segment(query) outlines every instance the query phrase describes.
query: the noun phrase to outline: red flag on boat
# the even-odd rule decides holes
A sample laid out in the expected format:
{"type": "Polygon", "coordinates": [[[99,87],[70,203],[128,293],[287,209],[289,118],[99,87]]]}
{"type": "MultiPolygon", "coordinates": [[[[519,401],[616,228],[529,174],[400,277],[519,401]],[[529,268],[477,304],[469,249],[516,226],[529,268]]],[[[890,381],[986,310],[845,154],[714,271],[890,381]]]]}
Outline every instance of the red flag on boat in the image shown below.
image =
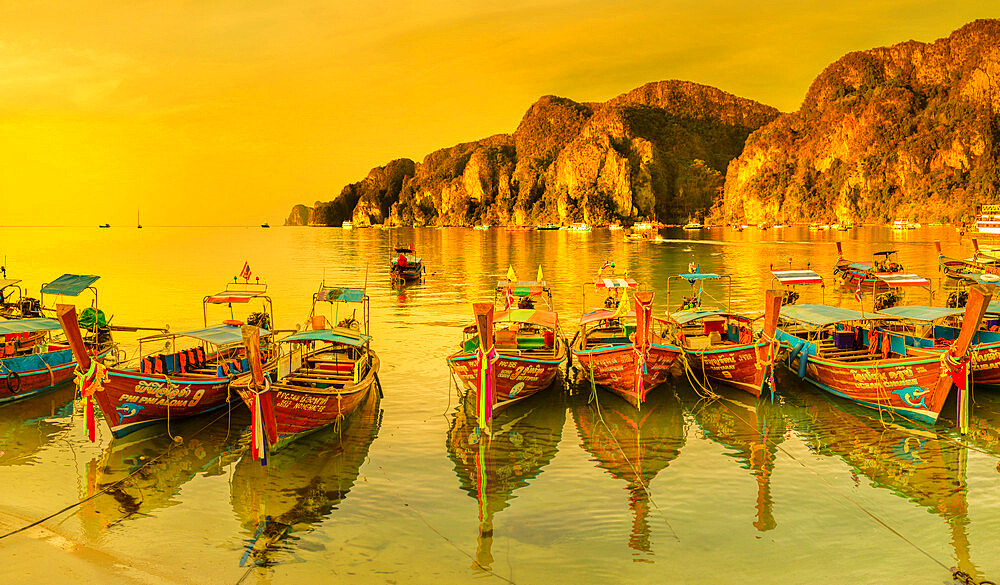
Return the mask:
{"type": "Polygon", "coordinates": [[[861,283],[859,280],[856,290],[854,294],[854,296],[857,302],[861,303],[862,302],[861,289],[861,283]]]}
{"type": "Polygon", "coordinates": [[[248,281],[251,276],[251,271],[249,267],[248,262],[245,261],[244,265],[240,273],[240,277],[248,281]]]}

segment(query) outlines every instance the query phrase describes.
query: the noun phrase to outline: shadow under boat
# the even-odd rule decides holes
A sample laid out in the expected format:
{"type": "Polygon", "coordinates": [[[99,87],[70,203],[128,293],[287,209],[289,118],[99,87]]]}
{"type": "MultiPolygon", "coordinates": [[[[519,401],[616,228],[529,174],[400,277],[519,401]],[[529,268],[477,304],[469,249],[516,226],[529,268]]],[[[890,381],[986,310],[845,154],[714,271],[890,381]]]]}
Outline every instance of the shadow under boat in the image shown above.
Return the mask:
{"type": "Polygon", "coordinates": [[[238,444],[242,431],[249,423],[249,416],[240,408],[234,408],[231,414],[225,412],[173,422],[167,427],[146,427],[119,439],[113,439],[100,455],[87,463],[82,498],[93,496],[102,490],[108,490],[81,505],[79,513],[83,527],[90,536],[98,538],[114,525],[131,518],[138,518],[180,503],[176,496],[185,484],[200,475],[208,477],[223,474],[225,465],[235,460],[240,451],[238,444]]]}
{"type": "Polygon", "coordinates": [[[656,391],[648,394],[640,410],[619,396],[608,393],[595,393],[596,400],[588,401],[589,393],[578,394],[572,398],[571,410],[584,449],[598,465],[616,479],[624,481],[628,497],[628,505],[633,515],[633,525],[627,546],[638,552],[652,553],[649,519],[651,500],[647,490],[651,481],[677,457],[685,442],[683,411],[670,381],[656,391]]]}
{"type": "Polygon", "coordinates": [[[461,488],[478,502],[479,522],[475,566],[489,571],[494,561],[492,553],[494,516],[509,506],[515,491],[529,484],[556,455],[566,418],[566,405],[560,392],[547,392],[514,403],[494,415],[491,421],[489,434],[482,432],[477,425],[475,405],[471,399],[462,399],[453,412],[447,438],[448,455],[454,464],[461,488]]]}
{"type": "Polygon", "coordinates": [[[683,405],[703,432],[706,438],[726,448],[729,455],[753,476],[757,484],[756,511],[753,526],[762,533],[778,526],[774,516],[770,481],[774,468],[778,446],[784,439],[787,427],[782,411],[782,404],[763,397],[759,399],[733,388],[716,388],[717,398],[705,398],[700,396],[687,385],[677,391],[683,405]]]}
{"type": "Polygon", "coordinates": [[[791,407],[786,409],[789,424],[804,441],[807,447],[816,454],[840,458],[857,475],[867,477],[874,487],[885,489],[927,510],[943,519],[948,527],[956,566],[975,578],[978,572],[970,557],[968,502],[966,496],[968,488],[966,477],[968,448],[955,439],[934,432],[871,417],[870,410],[850,403],[835,402],[816,392],[799,392],[788,398],[791,407]]]}
{"type": "Polygon", "coordinates": [[[53,440],[59,433],[68,429],[71,425],[72,403],[75,393],[75,386],[69,381],[56,386],[52,391],[28,400],[6,404],[0,410],[0,466],[31,464],[36,462],[35,455],[53,440]]]}
{"type": "MultiPolygon", "coordinates": [[[[376,438],[381,424],[382,414],[378,392],[369,392],[357,410],[338,424],[330,425],[297,439],[270,455],[266,467],[253,458],[248,446],[243,452],[233,474],[231,485],[231,505],[246,532],[245,546],[240,565],[273,566],[289,555],[296,538],[295,534],[323,522],[347,496],[357,479],[370,447],[376,438]]],[[[241,441],[249,442],[249,430],[241,441]]]]}

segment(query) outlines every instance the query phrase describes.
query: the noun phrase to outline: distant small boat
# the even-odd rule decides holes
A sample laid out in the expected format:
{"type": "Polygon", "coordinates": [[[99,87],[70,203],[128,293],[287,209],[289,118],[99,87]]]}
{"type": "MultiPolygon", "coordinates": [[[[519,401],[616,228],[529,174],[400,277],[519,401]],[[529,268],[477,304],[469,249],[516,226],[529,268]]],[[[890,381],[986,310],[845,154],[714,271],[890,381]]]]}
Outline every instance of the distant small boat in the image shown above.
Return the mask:
{"type": "Polygon", "coordinates": [[[589,232],[593,230],[588,224],[584,223],[575,223],[568,227],[568,231],[579,232],[589,232]]]}
{"type": "Polygon", "coordinates": [[[353,229],[353,223],[349,220],[344,220],[341,225],[342,229],[348,230],[353,229]]]}
{"type": "Polygon", "coordinates": [[[683,226],[683,229],[688,230],[699,230],[704,228],[704,224],[697,222],[689,222],[683,226]]]}
{"type": "Polygon", "coordinates": [[[472,228],[475,230],[489,230],[492,226],[488,224],[483,224],[481,225],[477,225],[472,228]]]}
{"type": "Polygon", "coordinates": [[[649,230],[654,229],[653,223],[645,222],[640,222],[642,223],[637,223],[633,225],[633,230],[649,230]]]}
{"type": "Polygon", "coordinates": [[[891,226],[893,230],[906,230],[915,229],[921,226],[920,224],[909,220],[904,220],[898,219],[893,222],[892,226],[891,226]]]}
{"type": "Polygon", "coordinates": [[[107,224],[100,225],[97,227],[102,228],[109,228],[111,227],[110,224],[109,224],[105,223],[107,224]]]}
{"type": "Polygon", "coordinates": [[[270,227],[268,223],[266,222],[264,223],[262,223],[261,226],[263,228],[268,228],[270,227]]]}
{"type": "Polygon", "coordinates": [[[621,225],[617,224],[609,224],[608,229],[612,231],[622,230],[623,228],[621,225]]]}
{"type": "Polygon", "coordinates": [[[143,226],[142,225],[140,219],[139,211],[137,208],[137,229],[142,229],[143,226]]]}
{"type": "Polygon", "coordinates": [[[538,225],[537,230],[559,230],[560,226],[557,225],[552,223],[549,223],[544,226],[539,226],[538,225]]]}

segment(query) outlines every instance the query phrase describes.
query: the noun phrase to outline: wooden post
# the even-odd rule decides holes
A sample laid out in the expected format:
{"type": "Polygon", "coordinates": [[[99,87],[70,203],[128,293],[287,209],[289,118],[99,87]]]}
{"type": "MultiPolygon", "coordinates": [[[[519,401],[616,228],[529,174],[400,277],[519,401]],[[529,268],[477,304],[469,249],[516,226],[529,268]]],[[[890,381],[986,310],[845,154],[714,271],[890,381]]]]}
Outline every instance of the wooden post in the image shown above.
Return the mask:
{"type": "Polygon", "coordinates": [[[636,370],[634,374],[634,390],[636,394],[637,406],[641,406],[647,389],[644,383],[644,377],[646,370],[645,360],[648,356],[648,350],[651,339],[652,317],[652,302],[654,294],[652,291],[642,291],[634,293],[636,320],[636,331],[633,338],[633,346],[636,353],[636,370]]]}
{"type": "Polygon", "coordinates": [[[473,308],[478,332],[481,357],[477,379],[477,418],[480,428],[486,429],[492,417],[492,411],[496,401],[495,390],[495,372],[490,363],[491,358],[494,348],[494,339],[493,322],[494,306],[490,303],[474,303],[473,308]]]}
{"type": "Polygon", "coordinates": [[[757,362],[770,364],[757,370],[754,377],[754,386],[758,392],[758,396],[763,390],[764,383],[771,375],[777,355],[771,355],[781,308],[782,295],[768,289],[765,296],[765,309],[764,322],[761,340],[755,347],[757,362]]]}
{"type": "Polygon", "coordinates": [[[259,330],[256,326],[246,325],[242,325],[241,331],[248,360],[251,368],[253,384],[258,388],[263,387],[265,383],[260,354],[260,347],[259,330]]]}
{"type": "MultiPolygon", "coordinates": [[[[978,330],[993,294],[993,286],[975,285],[969,289],[969,295],[959,335],[947,352],[944,367],[948,367],[951,371],[945,372],[939,377],[936,395],[945,398],[953,382],[951,366],[946,364],[962,362],[967,355],[973,339],[978,330]]],[[[959,424],[961,428],[963,419],[967,421],[969,400],[967,383],[964,389],[960,387],[958,399],[959,409],[959,424]]],[[[959,429],[963,434],[965,429],[959,429]]],[[[964,367],[971,367],[970,363],[964,367]]]]}
{"type": "Polygon", "coordinates": [[[75,306],[66,304],[59,304],[57,307],[57,318],[66,336],[79,369],[85,372],[88,370],[91,364],[91,358],[84,343],[77,319],[75,306]]]}

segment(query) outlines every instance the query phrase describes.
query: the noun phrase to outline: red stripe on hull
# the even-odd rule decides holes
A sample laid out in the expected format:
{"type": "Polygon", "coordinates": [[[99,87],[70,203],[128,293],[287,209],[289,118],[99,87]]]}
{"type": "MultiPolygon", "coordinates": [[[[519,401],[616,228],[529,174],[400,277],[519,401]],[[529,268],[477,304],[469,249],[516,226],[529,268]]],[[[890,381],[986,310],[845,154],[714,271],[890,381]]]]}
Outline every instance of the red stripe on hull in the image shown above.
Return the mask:
{"type": "Polygon", "coordinates": [[[707,377],[710,381],[722,383],[741,389],[759,398],[767,367],[758,367],[758,353],[761,360],[766,359],[767,345],[742,344],[729,346],[723,351],[694,350],[685,348],[685,355],[691,360],[691,367],[695,374],[707,377]]]}
{"type": "MultiPolygon", "coordinates": [[[[283,442],[295,435],[315,430],[335,422],[338,418],[346,416],[355,410],[364,402],[374,383],[373,378],[370,383],[352,392],[336,393],[316,391],[303,391],[293,390],[285,386],[272,386],[271,390],[278,441],[283,442]]],[[[246,405],[253,405],[253,394],[244,386],[235,388],[246,405]]]]}
{"type": "Polygon", "coordinates": [[[119,434],[124,428],[167,419],[176,419],[199,415],[217,408],[227,401],[230,378],[187,378],[183,376],[169,376],[169,383],[166,376],[154,374],[141,374],[109,369],[109,381],[104,384],[103,390],[96,393],[95,397],[113,433],[119,434]]]}
{"type": "MultiPolygon", "coordinates": [[[[575,358],[581,365],[588,379],[592,376],[595,383],[604,386],[622,397],[635,406],[639,406],[640,399],[635,390],[636,355],[633,346],[623,346],[618,348],[591,353],[586,350],[580,352],[574,351],[575,358]]],[[[665,349],[657,347],[651,347],[648,352],[646,364],[646,373],[642,376],[644,388],[647,392],[665,381],[673,364],[680,355],[679,349],[665,349]]]]}
{"type": "MultiPolygon", "coordinates": [[[[543,363],[533,360],[522,360],[517,357],[500,354],[494,366],[496,375],[495,393],[497,402],[494,406],[494,410],[513,400],[522,399],[537,393],[551,386],[555,380],[565,356],[558,361],[543,363]]],[[[477,391],[478,387],[478,360],[474,354],[460,353],[449,358],[449,364],[469,390],[477,391]],[[468,355],[470,359],[461,359],[468,355]]]]}

